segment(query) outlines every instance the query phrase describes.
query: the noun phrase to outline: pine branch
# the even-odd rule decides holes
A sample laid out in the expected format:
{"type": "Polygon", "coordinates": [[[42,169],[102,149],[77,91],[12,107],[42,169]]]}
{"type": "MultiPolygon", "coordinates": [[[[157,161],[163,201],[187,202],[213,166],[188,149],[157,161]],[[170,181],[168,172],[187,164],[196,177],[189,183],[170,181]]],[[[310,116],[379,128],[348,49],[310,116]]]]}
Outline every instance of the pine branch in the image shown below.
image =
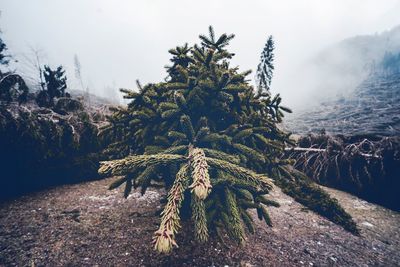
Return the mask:
{"type": "Polygon", "coordinates": [[[179,210],[182,204],[184,197],[184,192],[188,186],[189,176],[189,166],[186,162],[178,172],[174,183],[168,194],[168,200],[166,205],[162,213],[162,217],[161,222],[159,229],[155,232],[153,240],[155,249],[161,253],[169,253],[173,246],[178,246],[175,240],[175,235],[180,227],[180,223],[179,210]]]}
{"type": "Polygon", "coordinates": [[[235,197],[230,190],[226,188],[225,191],[225,199],[226,203],[225,203],[227,211],[228,211],[229,219],[228,218],[229,224],[227,225],[228,229],[228,233],[239,243],[243,243],[244,239],[245,241],[243,227],[241,223],[240,215],[239,210],[235,197]]]}
{"type": "Polygon", "coordinates": [[[240,179],[258,184],[264,188],[268,190],[271,190],[273,186],[272,180],[269,178],[263,175],[257,174],[254,172],[250,170],[236,165],[222,160],[210,158],[206,158],[207,163],[209,163],[211,167],[217,168],[218,169],[240,179]]]}
{"type": "Polygon", "coordinates": [[[223,160],[229,162],[233,164],[239,164],[240,162],[240,158],[237,156],[228,154],[219,150],[212,149],[206,148],[202,148],[205,153],[205,155],[209,157],[218,159],[223,160]]]}
{"type": "Polygon", "coordinates": [[[113,176],[124,175],[133,172],[135,169],[142,168],[156,164],[166,164],[177,163],[185,161],[186,157],[181,155],[167,154],[156,154],[154,155],[138,155],[126,157],[127,158],[117,160],[100,162],[101,166],[98,172],[102,175],[107,176],[115,175],[113,176]]]}
{"type": "Polygon", "coordinates": [[[192,213],[192,219],[194,223],[195,227],[195,234],[196,240],[203,243],[207,241],[208,239],[208,232],[207,223],[206,212],[205,208],[204,201],[198,198],[196,195],[192,195],[191,205],[192,213]]]}
{"type": "Polygon", "coordinates": [[[208,195],[211,190],[212,186],[210,182],[208,171],[208,166],[205,155],[203,150],[199,148],[193,148],[189,150],[189,156],[191,159],[192,176],[193,182],[189,187],[191,190],[200,200],[204,200],[208,195]]]}

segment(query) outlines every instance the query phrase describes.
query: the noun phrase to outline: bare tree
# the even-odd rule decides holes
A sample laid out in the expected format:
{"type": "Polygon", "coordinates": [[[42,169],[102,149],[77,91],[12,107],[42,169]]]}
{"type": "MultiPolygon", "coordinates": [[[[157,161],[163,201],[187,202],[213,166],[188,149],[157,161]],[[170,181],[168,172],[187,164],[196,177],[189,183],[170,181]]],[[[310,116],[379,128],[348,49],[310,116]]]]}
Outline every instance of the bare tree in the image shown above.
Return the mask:
{"type": "Polygon", "coordinates": [[[76,79],[80,82],[81,90],[86,92],[86,96],[89,107],[90,105],[90,99],[89,88],[87,85],[86,88],[85,88],[82,77],[81,65],[78,57],[76,53],[74,56],[74,57],[75,75],[76,79]]]}
{"type": "Polygon", "coordinates": [[[45,58],[45,54],[42,49],[37,47],[29,46],[29,52],[21,55],[21,60],[18,61],[19,71],[24,78],[26,80],[33,86],[44,90],[45,83],[44,81],[42,65],[43,58],[45,58]]]}
{"type": "Polygon", "coordinates": [[[108,85],[104,86],[102,94],[105,97],[112,103],[116,104],[120,104],[120,102],[118,94],[119,91],[115,88],[117,88],[115,80],[113,80],[111,84],[112,85],[108,85]]]}

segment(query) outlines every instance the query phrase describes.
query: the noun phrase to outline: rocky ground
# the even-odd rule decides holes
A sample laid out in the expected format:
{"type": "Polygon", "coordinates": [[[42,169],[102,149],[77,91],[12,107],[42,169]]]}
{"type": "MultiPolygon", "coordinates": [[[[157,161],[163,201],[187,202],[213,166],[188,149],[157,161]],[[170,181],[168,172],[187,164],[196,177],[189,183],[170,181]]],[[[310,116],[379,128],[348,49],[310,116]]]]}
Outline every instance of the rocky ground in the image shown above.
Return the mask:
{"type": "MultiPolygon", "coordinates": [[[[243,248],[229,242],[223,244],[215,239],[204,245],[194,243],[192,235],[178,236],[179,248],[174,250],[171,255],[160,255],[153,251],[151,241],[153,233],[158,227],[159,219],[153,212],[160,207],[159,198],[162,191],[148,191],[144,197],[137,192],[133,193],[128,199],[124,199],[119,191],[107,191],[107,186],[113,178],[104,180],[72,185],[63,186],[33,194],[0,204],[0,266],[227,266],[398,266],[400,262],[400,214],[361,200],[346,193],[331,189],[327,189],[345,208],[354,218],[361,230],[361,237],[354,236],[323,218],[307,210],[277,189],[273,190],[273,197],[281,204],[281,208],[271,208],[270,212],[274,226],[270,228],[256,220],[256,234],[249,236],[243,248]]],[[[191,233],[191,224],[184,225],[185,231],[191,233]]]]}

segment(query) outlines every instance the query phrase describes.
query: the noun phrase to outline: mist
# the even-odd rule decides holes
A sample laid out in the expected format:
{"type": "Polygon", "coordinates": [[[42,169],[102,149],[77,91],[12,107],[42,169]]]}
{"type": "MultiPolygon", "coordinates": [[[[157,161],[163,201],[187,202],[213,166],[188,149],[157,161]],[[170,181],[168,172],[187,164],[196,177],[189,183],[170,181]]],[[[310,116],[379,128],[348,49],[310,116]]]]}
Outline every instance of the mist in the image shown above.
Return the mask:
{"type": "MultiPolygon", "coordinates": [[[[241,70],[255,69],[259,60],[260,53],[268,36],[273,34],[276,44],[274,77],[272,83],[272,92],[282,94],[284,105],[297,109],[312,104],[321,96],[332,96],[345,93],[356,85],[365,73],[361,71],[347,77],[334,77],[330,79],[330,85],[322,89],[320,84],[330,77],[329,72],[321,72],[323,54],[344,39],[360,35],[371,35],[384,32],[400,24],[400,2],[395,0],[375,1],[371,0],[333,1],[304,0],[300,1],[203,1],[199,2],[178,0],[170,1],[94,1],[60,1],[40,0],[36,1],[2,0],[0,26],[9,51],[19,62],[11,66],[28,75],[32,75],[33,69],[26,66],[32,57],[32,49],[41,53],[40,58],[41,63],[53,66],[62,65],[66,68],[70,89],[79,88],[79,82],[75,79],[74,56],[77,55],[82,67],[82,80],[92,93],[107,97],[115,97],[120,87],[135,89],[135,80],[139,79],[143,83],[160,81],[166,77],[164,66],[170,63],[167,49],[186,43],[192,44],[198,41],[197,36],[202,33],[206,33],[208,25],[213,25],[217,34],[225,32],[237,35],[231,43],[230,50],[236,54],[233,60],[233,64],[239,65],[241,70]]],[[[359,59],[355,58],[346,59],[350,65],[359,59]]],[[[349,55],[338,52],[337,57],[348,57],[349,55]]],[[[255,77],[253,72],[249,78],[255,77]]]]}

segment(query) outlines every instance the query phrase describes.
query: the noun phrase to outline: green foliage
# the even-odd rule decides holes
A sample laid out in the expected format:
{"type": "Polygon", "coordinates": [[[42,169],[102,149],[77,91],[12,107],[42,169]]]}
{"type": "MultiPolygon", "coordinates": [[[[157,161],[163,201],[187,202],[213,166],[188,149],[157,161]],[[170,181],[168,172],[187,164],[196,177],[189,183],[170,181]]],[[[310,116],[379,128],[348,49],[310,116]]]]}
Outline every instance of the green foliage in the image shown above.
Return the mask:
{"type": "Polygon", "coordinates": [[[275,45],[272,36],[269,36],[260,57],[260,62],[257,68],[256,77],[257,86],[257,90],[258,95],[269,94],[269,91],[272,79],[274,67],[273,63],[274,59],[274,53],[275,45]]]}
{"type": "Polygon", "coordinates": [[[284,171],[281,178],[276,179],[276,184],[281,188],[283,192],[294,198],[298,202],[305,205],[310,209],[328,218],[333,222],[342,226],[343,228],[352,233],[358,235],[359,231],[356,226],[350,215],[346,213],[336,200],[329,197],[329,195],[315,184],[307,177],[303,174],[296,170],[293,170],[289,173],[284,171]],[[290,183],[291,179],[295,179],[297,183],[290,183]]]}
{"type": "MultiPolygon", "coordinates": [[[[0,36],[0,65],[4,65],[7,66],[9,62],[10,55],[8,55],[6,54],[7,46],[4,42],[2,38],[0,36]]],[[[1,70],[0,73],[1,75],[1,70]]]]}
{"type": "Polygon", "coordinates": [[[65,75],[65,71],[62,66],[58,66],[56,70],[52,70],[49,66],[45,65],[44,67],[43,74],[45,81],[42,85],[43,90],[39,92],[36,100],[39,106],[50,107],[54,106],[54,98],[58,98],[63,97],[68,95],[65,91],[67,87],[66,80],[67,82],[67,78],[65,75]]]}
{"type": "MultiPolygon", "coordinates": [[[[217,38],[211,26],[208,36],[200,36],[201,44],[189,48],[187,44],[169,51],[172,55],[172,66],[167,67],[168,78],[163,82],[143,86],[138,83],[138,91],[122,89],[126,98],[132,99],[127,108],[117,108],[109,119],[110,123],[101,133],[116,142],[107,151],[110,155],[121,159],[103,162],[99,172],[107,176],[132,176],[135,184],[151,167],[156,166],[153,174],[148,176],[150,180],[164,183],[168,192],[168,200],[163,212],[160,227],[154,237],[155,249],[161,252],[168,252],[176,245],[175,236],[179,227],[180,209],[188,209],[181,215],[190,214],[193,221],[196,239],[202,242],[207,241],[210,231],[216,232],[221,238],[224,231],[240,244],[245,240],[245,229],[255,232],[248,209],[256,209],[260,219],[265,221],[267,225],[273,225],[265,206],[278,206],[279,204],[264,197],[272,188],[272,179],[278,179],[282,170],[290,173],[286,160],[280,160],[286,143],[292,143],[288,135],[277,127],[283,116],[280,97],[267,94],[256,94],[254,89],[245,78],[250,72],[240,73],[237,67],[231,68],[229,61],[233,55],[225,49],[234,35],[224,34],[217,38]]],[[[142,187],[142,193],[151,184],[146,177],[146,182],[136,184],[142,187]]],[[[124,183],[124,178],[115,182],[111,187],[113,188],[124,183]]],[[[287,180],[291,184],[297,181],[287,180]]]]}

